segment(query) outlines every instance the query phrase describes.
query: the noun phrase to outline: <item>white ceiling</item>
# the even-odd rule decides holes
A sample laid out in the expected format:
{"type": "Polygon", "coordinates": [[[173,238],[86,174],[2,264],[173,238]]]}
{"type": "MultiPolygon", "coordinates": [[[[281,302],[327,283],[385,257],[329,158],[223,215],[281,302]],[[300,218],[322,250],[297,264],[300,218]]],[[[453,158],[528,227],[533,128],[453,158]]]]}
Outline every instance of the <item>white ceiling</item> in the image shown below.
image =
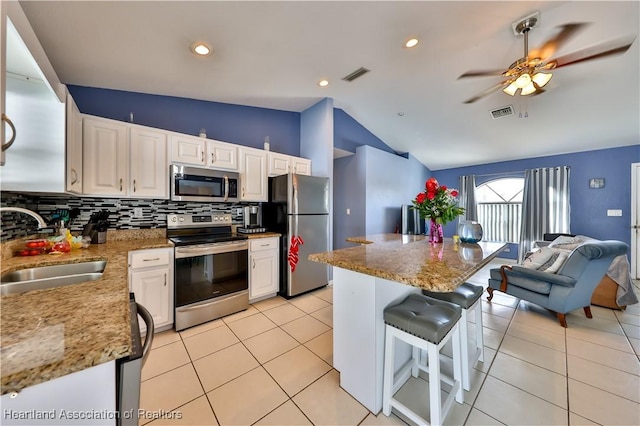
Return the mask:
{"type": "Polygon", "coordinates": [[[640,2],[547,2],[323,1],[315,2],[179,1],[144,2],[30,1],[20,2],[62,83],[199,99],[301,112],[324,97],[333,97],[335,107],[341,108],[397,152],[410,152],[432,170],[627,145],[640,143],[640,64],[638,39],[625,54],[556,69],[545,93],[535,97],[510,97],[499,91],[471,105],[462,102],[501,81],[499,76],[456,80],[459,75],[471,69],[505,69],[523,54],[523,38],[514,36],[510,23],[540,10],[541,22],[529,35],[530,48],[537,47],[557,33],[557,26],[575,21],[592,23],[556,51],[554,57],[623,36],[639,35],[640,2]],[[207,41],[215,50],[210,57],[196,57],[187,48],[197,40],[207,41]],[[488,110],[512,104],[517,115],[493,121],[488,110]],[[363,65],[372,71],[350,84],[340,79],[363,65]],[[401,48],[408,36],[419,36],[421,43],[414,49],[401,48]],[[321,89],[316,83],[324,77],[331,85],[321,89]]]}

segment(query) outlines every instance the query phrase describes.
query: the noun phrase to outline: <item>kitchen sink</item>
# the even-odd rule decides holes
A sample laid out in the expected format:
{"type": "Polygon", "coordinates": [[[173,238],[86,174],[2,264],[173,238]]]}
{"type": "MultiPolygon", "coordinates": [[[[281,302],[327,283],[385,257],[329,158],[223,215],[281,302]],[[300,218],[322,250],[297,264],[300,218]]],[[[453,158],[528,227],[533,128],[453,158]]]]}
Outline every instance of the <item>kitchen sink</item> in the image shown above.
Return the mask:
{"type": "Polygon", "coordinates": [[[94,280],[101,278],[107,261],[89,261],[91,262],[72,263],[48,266],[28,268],[7,273],[0,277],[0,295],[18,294],[34,290],[45,289],[84,282],[94,280]]]}

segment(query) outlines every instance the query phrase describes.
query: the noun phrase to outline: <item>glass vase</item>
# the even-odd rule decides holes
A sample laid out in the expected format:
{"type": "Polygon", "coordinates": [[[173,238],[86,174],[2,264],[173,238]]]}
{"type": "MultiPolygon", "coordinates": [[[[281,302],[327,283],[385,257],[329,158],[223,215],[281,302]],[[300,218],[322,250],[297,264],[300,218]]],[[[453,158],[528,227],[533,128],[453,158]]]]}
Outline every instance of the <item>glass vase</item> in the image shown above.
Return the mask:
{"type": "Polygon", "coordinates": [[[435,219],[431,219],[429,237],[430,235],[429,241],[432,243],[442,243],[443,241],[443,229],[442,225],[437,223],[435,219]]]}

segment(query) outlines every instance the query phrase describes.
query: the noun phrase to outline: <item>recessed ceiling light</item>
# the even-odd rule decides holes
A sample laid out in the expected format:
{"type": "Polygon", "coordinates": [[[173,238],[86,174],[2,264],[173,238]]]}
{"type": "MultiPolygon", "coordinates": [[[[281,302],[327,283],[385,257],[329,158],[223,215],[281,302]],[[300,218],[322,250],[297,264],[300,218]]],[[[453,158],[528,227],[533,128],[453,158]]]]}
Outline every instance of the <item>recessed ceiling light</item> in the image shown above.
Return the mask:
{"type": "Polygon", "coordinates": [[[416,46],[419,42],[420,41],[416,38],[411,38],[404,42],[404,47],[408,48],[412,48],[416,46]]]}
{"type": "Polygon", "coordinates": [[[206,56],[210,54],[211,50],[209,46],[204,43],[200,42],[196,42],[198,43],[194,43],[191,47],[192,52],[193,52],[201,56],[206,56]]]}
{"type": "Polygon", "coordinates": [[[323,79],[318,82],[318,85],[321,87],[325,87],[329,85],[329,84],[328,80],[323,79]]]}

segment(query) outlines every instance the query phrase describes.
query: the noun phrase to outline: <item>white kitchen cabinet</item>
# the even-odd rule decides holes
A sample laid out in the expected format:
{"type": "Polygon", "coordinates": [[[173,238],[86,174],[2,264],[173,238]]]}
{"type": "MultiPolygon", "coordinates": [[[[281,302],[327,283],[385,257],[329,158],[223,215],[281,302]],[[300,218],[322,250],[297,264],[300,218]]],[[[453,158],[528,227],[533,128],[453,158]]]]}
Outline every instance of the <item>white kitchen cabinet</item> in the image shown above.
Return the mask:
{"type": "Polygon", "coordinates": [[[117,121],[86,117],[83,120],[83,189],[85,194],[98,195],[108,195],[123,196],[127,194],[128,174],[128,138],[126,125],[117,121]]]}
{"type": "Polygon", "coordinates": [[[130,161],[129,165],[130,169],[129,194],[132,197],[157,198],[168,198],[168,181],[167,142],[167,133],[140,126],[133,126],[130,130],[130,161]]]}
{"type": "Polygon", "coordinates": [[[279,271],[278,267],[279,245],[279,238],[274,237],[272,238],[265,238],[251,239],[249,242],[249,298],[251,302],[274,296],[278,292],[279,286],[279,271]]]}
{"type": "Polygon", "coordinates": [[[171,148],[171,163],[180,163],[203,166],[205,165],[205,149],[206,147],[204,138],[198,138],[186,135],[172,134],[170,138],[171,148]]]}
{"type": "Polygon", "coordinates": [[[285,154],[278,153],[272,152],[267,153],[269,167],[268,176],[276,176],[289,173],[292,170],[291,167],[293,157],[285,154]]]}
{"type": "Polygon", "coordinates": [[[206,150],[207,166],[211,168],[238,171],[238,149],[237,145],[214,140],[206,140],[206,150]]]}
{"type": "Polygon", "coordinates": [[[168,199],[168,190],[167,133],[159,130],[96,117],[83,116],[83,194],[88,195],[115,196],[122,197],[168,199]]]}
{"type": "Polygon", "coordinates": [[[83,129],[82,116],[76,104],[71,95],[67,92],[66,107],[66,192],[81,194],[83,189],[83,129]]]}
{"type": "Polygon", "coordinates": [[[306,175],[311,175],[311,160],[303,158],[296,157],[292,157],[293,167],[293,173],[297,174],[306,175]]]}
{"type": "Polygon", "coordinates": [[[37,424],[44,425],[115,425],[114,419],[107,416],[80,416],[79,413],[114,413],[116,409],[116,361],[111,361],[25,388],[16,394],[7,393],[1,397],[2,414],[2,425],[25,425],[32,426],[37,424]],[[25,416],[30,413],[45,415],[51,418],[36,419],[32,418],[20,419],[20,415],[25,416]]]}
{"type": "MultiPolygon", "coordinates": [[[[136,302],[144,306],[153,316],[155,331],[160,331],[173,327],[174,309],[173,297],[174,293],[173,266],[173,248],[161,248],[157,249],[139,250],[129,252],[129,289],[135,294],[136,302]]],[[[144,322],[140,324],[141,330],[145,330],[144,322]]]]}
{"type": "Polygon", "coordinates": [[[267,153],[266,151],[245,147],[239,147],[241,161],[240,170],[241,189],[240,194],[240,200],[245,201],[267,201],[268,196],[267,185],[268,180],[267,171],[267,153]]]}

